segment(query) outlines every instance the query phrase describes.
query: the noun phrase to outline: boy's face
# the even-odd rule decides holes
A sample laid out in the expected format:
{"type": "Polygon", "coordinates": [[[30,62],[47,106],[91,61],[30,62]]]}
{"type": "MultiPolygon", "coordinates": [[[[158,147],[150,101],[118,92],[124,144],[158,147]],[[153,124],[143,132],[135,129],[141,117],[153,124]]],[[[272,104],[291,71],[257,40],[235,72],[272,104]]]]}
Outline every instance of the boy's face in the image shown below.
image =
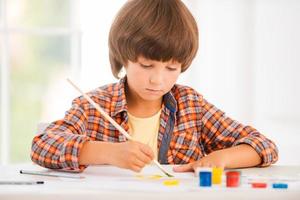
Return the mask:
{"type": "Polygon", "coordinates": [[[181,72],[181,63],[170,61],[164,62],[152,60],[147,59],[143,57],[138,57],[137,62],[128,61],[127,66],[125,66],[127,77],[128,86],[131,93],[142,99],[142,100],[149,101],[161,100],[162,96],[168,92],[169,92],[176,82],[181,72]]]}

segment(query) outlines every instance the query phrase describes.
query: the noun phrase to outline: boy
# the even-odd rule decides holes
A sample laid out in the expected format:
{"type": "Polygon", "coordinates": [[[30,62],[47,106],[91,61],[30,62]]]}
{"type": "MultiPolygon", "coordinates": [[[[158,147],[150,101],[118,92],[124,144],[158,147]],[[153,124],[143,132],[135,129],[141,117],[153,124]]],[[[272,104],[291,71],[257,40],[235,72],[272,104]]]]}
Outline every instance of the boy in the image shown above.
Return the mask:
{"type": "Polygon", "coordinates": [[[200,166],[232,168],[259,166],[267,166],[277,161],[278,153],[275,144],[250,126],[245,126],[229,118],[220,110],[208,102],[197,92],[189,87],[175,84],[178,76],[190,66],[197,52],[198,46],[198,30],[195,20],[189,11],[180,0],[131,0],[124,5],[116,17],[109,35],[109,55],[113,75],[118,78],[120,70],[124,67],[126,75],[117,83],[104,86],[87,93],[98,104],[119,124],[133,137],[135,141],[129,141],[120,133],[90,104],[82,96],[75,99],[70,110],[66,114],[64,118],[50,124],[45,131],[33,139],[31,157],[34,162],[42,166],[49,168],[75,170],[82,170],[90,164],[107,164],[138,171],[155,159],[164,164],[178,164],[173,170],[178,172],[191,171],[200,166]]]}

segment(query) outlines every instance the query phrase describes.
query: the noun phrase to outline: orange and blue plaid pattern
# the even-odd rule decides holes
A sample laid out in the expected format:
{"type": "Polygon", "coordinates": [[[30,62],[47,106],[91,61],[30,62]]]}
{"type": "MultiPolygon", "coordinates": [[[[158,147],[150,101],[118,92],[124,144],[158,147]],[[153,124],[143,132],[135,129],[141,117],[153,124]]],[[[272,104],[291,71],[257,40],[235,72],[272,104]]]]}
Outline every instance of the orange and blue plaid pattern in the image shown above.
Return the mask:
{"type": "MultiPolygon", "coordinates": [[[[246,126],[228,117],[220,110],[205,100],[201,95],[191,88],[176,84],[169,93],[164,96],[163,100],[158,139],[159,162],[166,164],[183,164],[198,160],[211,152],[241,144],[247,144],[253,147],[262,158],[262,162],[260,166],[267,166],[277,161],[278,157],[278,151],[276,145],[270,140],[250,126],[246,126]]],[[[88,101],[81,96],[77,98],[73,101],[72,106],[66,113],[64,118],[51,123],[43,132],[34,137],[32,144],[31,159],[36,163],[44,167],[56,169],[75,170],[83,170],[86,166],[79,165],[79,155],[84,142],[91,140],[96,141],[123,142],[127,139],[105,119],[100,114],[88,101]]],[[[94,90],[87,94],[98,104],[119,124],[128,132],[128,124],[127,107],[125,93],[126,78],[122,78],[119,83],[110,84],[94,90]]]]}

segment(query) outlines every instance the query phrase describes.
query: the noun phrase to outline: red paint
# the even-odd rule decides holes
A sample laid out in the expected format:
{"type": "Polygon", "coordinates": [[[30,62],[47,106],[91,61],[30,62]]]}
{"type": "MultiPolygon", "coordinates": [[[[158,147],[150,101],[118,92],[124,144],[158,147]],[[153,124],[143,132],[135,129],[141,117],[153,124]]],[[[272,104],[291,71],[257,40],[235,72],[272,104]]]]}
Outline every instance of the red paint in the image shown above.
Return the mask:
{"type": "Polygon", "coordinates": [[[240,184],[240,172],[238,171],[230,171],[226,172],[226,186],[229,187],[238,187],[240,184]]]}
{"type": "Polygon", "coordinates": [[[265,183],[255,182],[257,183],[252,183],[252,187],[255,188],[266,188],[267,186],[267,184],[265,183]]]}

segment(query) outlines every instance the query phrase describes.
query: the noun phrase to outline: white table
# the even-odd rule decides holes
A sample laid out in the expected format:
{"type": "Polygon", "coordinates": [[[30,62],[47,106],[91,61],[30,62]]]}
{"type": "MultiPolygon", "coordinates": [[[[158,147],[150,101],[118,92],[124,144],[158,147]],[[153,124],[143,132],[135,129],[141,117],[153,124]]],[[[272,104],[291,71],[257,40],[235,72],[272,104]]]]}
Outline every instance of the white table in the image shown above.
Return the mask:
{"type": "MultiPolygon", "coordinates": [[[[16,199],[20,200],[33,199],[70,199],[74,200],[79,199],[125,199],[136,200],[156,199],[173,200],[178,199],[182,200],[203,199],[282,199],[300,199],[300,166],[273,166],[266,168],[241,169],[243,177],[242,185],[238,188],[226,188],[225,183],[220,186],[214,186],[210,188],[198,187],[199,179],[192,173],[174,174],[181,183],[177,186],[164,186],[163,181],[167,178],[155,179],[151,175],[160,174],[159,170],[154,166],[149,166],[144,169],[142,173],[143,177],[139,177],[136,173],[126,170],[111,166],[90,166],[82,174],[70,174],[74,176],[83,176],[83,179],[75,179],[52,177],[29,175],[20,174],[18,170],[31,170],[53,172],[52,170],[48,170],[29,163],[30,164],[24,164],[0,166],[0,180],[26,180],[45,181],[44,185],[0,185],[0,200],[9,199],[11,200],[16,199]],[[257,179],[271,183],[275,181],[285,182],[289,184],[289,189],[274,189],[268,185],[268,188],[262,189],[257,189],[251,188],[251,185],[247,183],[251,179],[257,179]]],[[[164,166],[171,172],[171,166],[164,166]]]]}

